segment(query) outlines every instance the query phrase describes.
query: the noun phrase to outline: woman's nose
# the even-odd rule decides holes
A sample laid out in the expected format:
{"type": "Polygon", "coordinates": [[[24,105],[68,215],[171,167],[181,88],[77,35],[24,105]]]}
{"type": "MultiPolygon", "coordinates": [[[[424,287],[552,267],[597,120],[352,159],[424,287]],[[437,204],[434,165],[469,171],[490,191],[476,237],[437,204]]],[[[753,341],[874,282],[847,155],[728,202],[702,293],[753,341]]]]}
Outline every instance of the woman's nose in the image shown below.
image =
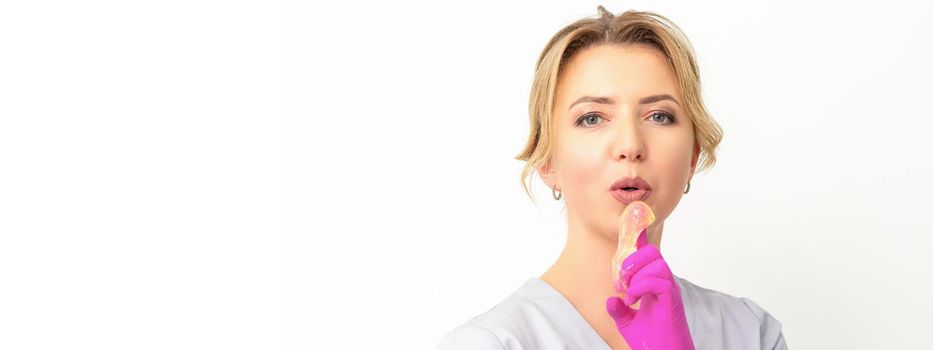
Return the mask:
{"type": "Polygon", "coordinates": [[[644,157],[643,156],[643,152],[641,147],[625,147],[622,151],[618,153],[618,159],[623,160],[627,159],[634,161],[642,161],[644,157]]]}
{"type": "Polygon", "coordinates": [[[643,136],[636,123],[625,123],[616,134],[615,146],[613,153],[618,160],[642,161],[645,156],[645,150],[643,136]]]}

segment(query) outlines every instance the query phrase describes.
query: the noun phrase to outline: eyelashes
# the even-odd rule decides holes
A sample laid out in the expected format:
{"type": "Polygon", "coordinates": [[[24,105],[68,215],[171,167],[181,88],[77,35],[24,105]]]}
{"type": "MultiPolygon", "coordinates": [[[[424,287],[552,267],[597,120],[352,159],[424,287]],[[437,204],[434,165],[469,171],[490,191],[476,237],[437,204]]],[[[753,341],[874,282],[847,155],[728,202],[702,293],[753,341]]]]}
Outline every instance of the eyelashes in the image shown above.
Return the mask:
{"type": "MultiPolygon", "coordinates": [[[[599,113],[593,112],[588,112],[579,117],[576,121],[574,125],[576,126],[591,127],[597,125],[600,120],[606,120],[599,113]],[[593,123],[586,123],[591,122],[593,123]]],[[[648,118],[653,120],[657,117],[667,118],[668,122],[658,122],[662,125],[667,125],[674,124],[676,118],[671,114],[666,112],[660,111],[651,112],[648,118]]]]}
{"type": "Polygon", "coordinates": [[[579,118],[577,120],[575,123],[576,126],[580,126],[585,122],[583,121],[591,120],[595,120],[592,118],[597,118],[596,121],[603,119],[599,114],[592,112],[590,112],[583,115],[579,118]]]}
{"type": "Polygon", "coordinates": [[[656,112],[652,112],[649,117],[649,118],[653,118],[656,116],[660,116],[668,118],[671,121],[665,124],[665,125],[669,124],[673,124],[675,121],[675,119],[673,115],[669,113],[665,112],[658,111],[656,112]]]}

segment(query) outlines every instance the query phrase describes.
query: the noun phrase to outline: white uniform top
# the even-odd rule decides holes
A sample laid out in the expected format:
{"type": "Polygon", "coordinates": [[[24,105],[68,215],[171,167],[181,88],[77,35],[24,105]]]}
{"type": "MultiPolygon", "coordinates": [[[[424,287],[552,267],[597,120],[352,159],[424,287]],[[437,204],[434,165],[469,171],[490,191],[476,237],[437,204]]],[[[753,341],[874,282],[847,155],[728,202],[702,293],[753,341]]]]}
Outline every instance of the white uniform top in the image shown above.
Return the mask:
{"type": "MultiPolygon", "coordinates": [[[[514,293],[491,309],[447,333],[438,344],[438,350],[471,349],[592,349],[612,350],[609,346],[584,319],[568,300],[544,281],[536,277],[530,279],[514,293]]],[[[681,289],[688,326],[696,349],[787,349],[781,328],[781,323],[753,301],[697,286],[687,280],[674,276],[681,289]]]]}

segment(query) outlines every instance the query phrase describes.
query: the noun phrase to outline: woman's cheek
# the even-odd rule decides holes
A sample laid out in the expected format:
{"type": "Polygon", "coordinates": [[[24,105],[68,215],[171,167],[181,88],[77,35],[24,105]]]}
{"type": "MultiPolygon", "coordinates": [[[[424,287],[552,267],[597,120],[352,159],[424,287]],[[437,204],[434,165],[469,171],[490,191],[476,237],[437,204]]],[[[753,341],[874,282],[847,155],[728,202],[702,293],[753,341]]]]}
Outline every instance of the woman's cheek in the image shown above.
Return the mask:
{"type": "Polygon", "coordinates": [[[582,190],[601,181],[602,175],[601,171],[602,165],[605,161],[600,159],[600,153],[597,148],[591,147],[584,142],[579,142],[577,147],[572,148],[565,159],[565,171],[569,172],[569,180],[575,188],[582,190]]]}
{"type": "Polygon", "coordinates": [[[656,172],[659,187],[655,201],[655,209],[658,220],[663,221],[673,210],[679,202],[686,185],[685,180],[689,174],[690,164],[692,154],[684,151],[684,147],[680,147],[680,145],[667,145],[673,147],[659,148],[658,150],[665,150],[658,155],[656,172]]]}

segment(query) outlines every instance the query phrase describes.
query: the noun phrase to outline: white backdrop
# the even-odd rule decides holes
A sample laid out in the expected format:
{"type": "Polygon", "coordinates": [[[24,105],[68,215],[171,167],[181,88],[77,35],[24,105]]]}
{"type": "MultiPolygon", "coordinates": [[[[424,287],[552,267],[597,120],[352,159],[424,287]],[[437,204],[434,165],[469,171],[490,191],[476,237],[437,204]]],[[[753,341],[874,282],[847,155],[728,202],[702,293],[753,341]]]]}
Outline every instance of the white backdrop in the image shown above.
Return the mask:
{"type": "Polygon", "coordinates": [[[148,4],[98,1],[3,3],[0,14],[0,348],[226,349],[432,348],[444,333],[495,305],[531,277],[540,275],[556,258],[566,237],[562,209],[537,178],[534,183],[538,206],[528,201],[518,181],[522,163],[514,159],[527,137],[527,98],[536,57],[553,32],[579,17],[595,15],[599,3],[616,13],[626,9],[651,10],[669,17],[685,31],[697,51],[708,107],[726,132],[715,168],[694,177],[691,189],[665,224],[663,251],[673,271],[699,285],[754,300],[781,321],[790,348],[924,348],[933,291],[933,225],[926,215],[933,207],[933,120],[928,103],[933,77],[931,6],[904,0],[854,5],[811,1],[755,3],[639,1],[581,2],[381,2],[359,3],[172,1],[148,4]]]}

